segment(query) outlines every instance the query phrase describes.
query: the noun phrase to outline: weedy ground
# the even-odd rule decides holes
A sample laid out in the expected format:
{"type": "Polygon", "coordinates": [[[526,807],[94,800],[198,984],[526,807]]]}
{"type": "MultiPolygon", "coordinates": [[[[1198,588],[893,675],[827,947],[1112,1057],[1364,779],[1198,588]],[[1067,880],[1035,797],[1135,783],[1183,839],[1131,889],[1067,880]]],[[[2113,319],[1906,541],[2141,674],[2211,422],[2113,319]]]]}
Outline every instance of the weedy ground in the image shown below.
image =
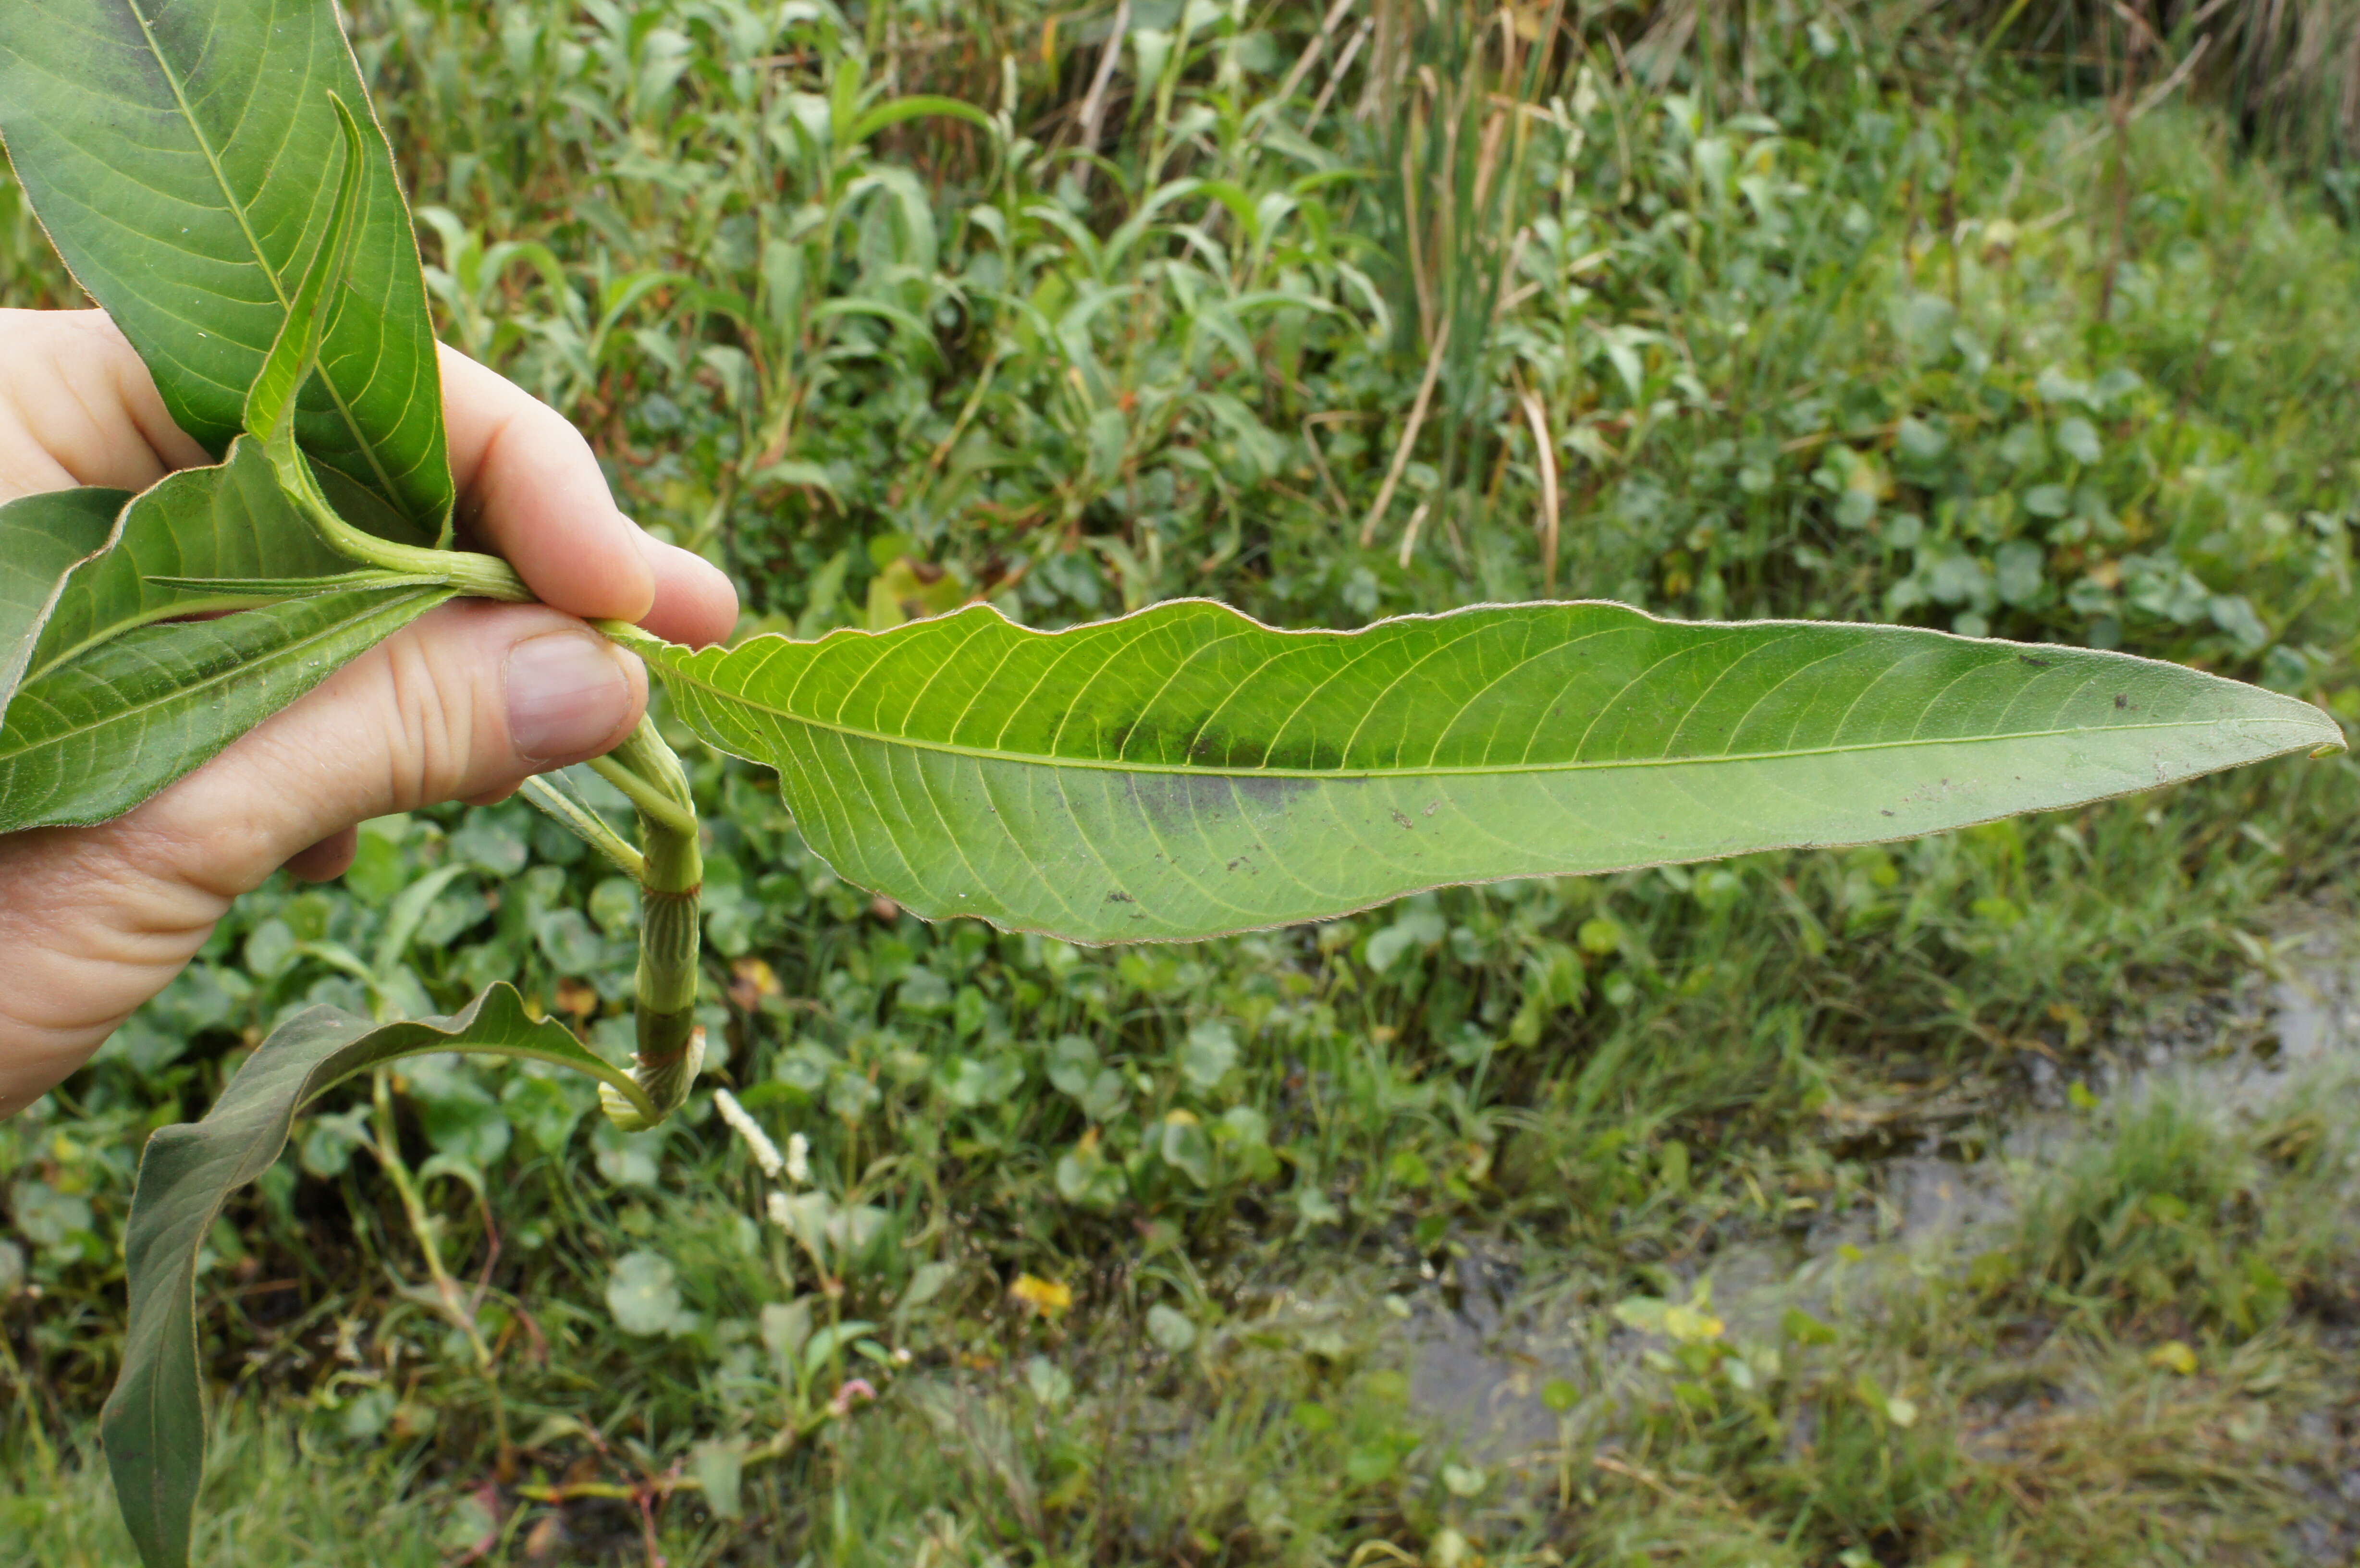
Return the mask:
{"type": "MultiPolygon", "coordinates": [[[[706,759],[708,1018],[726,1083],[789,1158],[772,1180],[702,1094],[671,1127],[617,1136],[570,1078],[428,1062],[323,1110],[216,1231],[203,1284],[224,1438],[199,1549],[206,1563],[2060,1564],[2344,1563],[2360,1539],[2350,1073],[2268,1021],[2265,981],[2335,973],[2360,779],[2348,761],[2289,761],[2169,792],[1916,843],[1426,896],[1317,929],[1109,952],[912,920],[833,878],[757,771],[706,759]]],[[[1671,615],[1876,617],[2134,649],[2264,681],[2360,717],[2351,670],[2360,255],[2315,176],[2247,155],[2232,119],[2168,83],[2016,58],[1939,13],[1785,0],[1743,38],[1625,6],[876,6],[366,0],[355,38],[417,203],[442,331],[568,411],[643,522],[727,563],[764,627],[882,626],[980,595],[1046,626],[1198,593],[1298,626],[1550,593],[1620,597],[1671,615]],[[943,93],[999,120],[906,119],[853,142],[845,105],[868,93],[943,93]]],[[[1,1543],[42,1568],[128,1563],[91,1432],[119,1350],[122,1224],[140,1138],[202,1107],[272,1022],[310,1003],[441,1011],[497,977],[625,1050],[633,892],[519,806],[373,823],[341,884],[265,889],[85,1073],[0,1133],[12,1225],[0,1248],[1,1543]]],[[[0,185],[0,299],[72,298],[10,188],[0,185]]]]}

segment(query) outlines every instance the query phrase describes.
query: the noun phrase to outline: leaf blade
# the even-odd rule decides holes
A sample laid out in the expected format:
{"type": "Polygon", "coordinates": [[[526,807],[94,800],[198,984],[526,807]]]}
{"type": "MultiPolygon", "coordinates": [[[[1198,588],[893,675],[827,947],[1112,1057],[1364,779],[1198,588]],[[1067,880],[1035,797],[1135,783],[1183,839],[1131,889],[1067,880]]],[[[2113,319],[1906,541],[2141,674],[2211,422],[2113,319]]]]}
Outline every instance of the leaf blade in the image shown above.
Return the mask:
{"type": "Polygon", "coordinates": [[[326,1007],[311,1008],[280,1028],[249,1058],[202,1120],[164,1128],[150,1138],[142,1157],[125,1241],[130,1297],[123,1369],[104,1410],[101,1429],[122,1512],[146,1568],[185,1568],[206,1443],[195,1293],[197,1255],[229,1193],[269,1167],[284,1147],[294,1115],[327,1090],[351,1076],[405,1056],[455,1050],[537,1060],[576,1068],[606,1083],[628,1083],[628,1076],[585,1050],[560,1023],[531,1019],[514,987],[500,982],[454,1016],[377,1026],[326,1007]]]}
{"type": "MultiPolygon", "coordinates": [[[[0,833],[40,826],[89,824],[120,815],[202,764],[251,727],[303,694],[350,659],[455,594],[444,584],[366,587],[268,604],[209,621],[166,621],[159,617],[213,606],[204,597],[150,581],[122,544],[87,563],[89,593],[64,594],[36,650],[31,673],[0,718],[0,833]]],[[[259,508],[253,535],[175,538],[159,504],[141,527],[127,514],[124,539],[191,545],[183,561],[208,545],[249,549],[293,517],[264,466],[261,487],[251,463],[184,472],[159,485],[131,509],[163,493],[199,508],[238,489],[259,508]]]]}
{"type": "Polygon", "coordinates": [[[288,301],[285,317],[243,402],[242,421],[246,433],[260,441],[276,463],[284,464],[281,453],[298,451],[295,417],[298,396],[317,367],[325,325],[323,310],[333,292],[344,284],[350,260],[356,207],[366,179],[366,150],[357,125],[343,100],[329,93],[336,113],[344,148],[336,198],[327,230],[288,301]]]}
{"type": "Polygon", "coordinates": [[[1273,631],[1218,604],[1184,600],[1060,634],[1027,632],[982,605],[883,633],[839,632],[814,644],[770,637],[703,653],[635,642],[665,681],[681,715],[712,745],[775,766],[806,840],[843,876],[932,919],[963,914],[1083,941],[1179,940],[1338,915],[1432,887],[1527,876],[1581,874],[1779,847],[1896,839],[2115,795],[2291,751],[2343,745],[2333,720],[2296,700],[2132,656],[1979,641],[1915,628],[1793,623],[1683,624],[1602,604],[1497,606],[1382,623],[1356,633],[1273,631]]]}
{"type": "Polygon", "coordinates": [[[263,588],[243,596],[229,589],[231,580],[340,575],[351,563],[326,545],[281,495],[270,465],[257,443],[240,439],[223,465],[172,474],[129,501],[106,548],[78,561],[60,587],[27,665],[27,675],[44,672],[126,631],[170,616],[193,615],[268,596],[263,588]],[[214,580],[202,588],[173,583],[173,579],[214,580]]]}
{"type": "Polygon", "coordinates": [[[23,496],[0,506],[0,713],[5,712],[65,590],[79,567],[107,548],[129,493],[117,490],[85,488],[23,496]]]}
{"type": "MultiPolygon", "coordinates": [[[[0,136],[41,221],[78,280],[118,322],[148,365],[174,420],[212,451],[221,453],[240,428],[244,398],[285,318],[290,297],[325,233],[336,187],[328,169],[341,143],[330,92],[356,106],[368,101],[329,0],[14,0],[0,8],[0,136]]],[[[424,538],[441,538],[453,497],[442,427],[439,370],[417,248],[382,132],[366,137],[369,172],[347,299],[326,333],[320,374],[304,388],[299,422],[302,443],[322,462],[377,495],[424,538]]]]}
{"type": "Polygon", "coordinates": [[[76,563],[60,587],[26,665],[26,677],[0,718],[0,829],[95,822],[125,811],[196,767],[376,642],[453,595],[446,585],[384,580],[278,604],[282,569],[333,577],[349,566],[290,505],[257,443],[240,439],[224,464],[171,474],[125,506],[109,547],[76,563]],[[174,621],[170,618],[230,610],[244,612],[211,621],[174,621]]]}
{"type": "Polygon", "coordinates": [[[21,688],[0,729],[0,833],[35,827],[94,824],[124,814],[207,761],[252,727],[305,693],[350,659],[454,595],[440,586],[341,593],[265,605],[213,621],[169,623],[136,628],[21,688]]]}

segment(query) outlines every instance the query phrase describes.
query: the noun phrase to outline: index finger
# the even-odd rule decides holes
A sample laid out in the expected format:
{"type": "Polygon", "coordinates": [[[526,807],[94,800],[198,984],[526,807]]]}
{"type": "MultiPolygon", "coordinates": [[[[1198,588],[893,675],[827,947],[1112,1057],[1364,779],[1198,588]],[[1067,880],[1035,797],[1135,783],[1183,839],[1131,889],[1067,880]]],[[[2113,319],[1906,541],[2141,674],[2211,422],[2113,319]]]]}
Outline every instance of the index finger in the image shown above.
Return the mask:
{"type": "Polygon", "coordinates": [[[639,546],[639,529],[617,509],[588,443],[557,411],[490,369],[446,345],[440,345],[449,458],[460,497],[459,522],[509,561],[542,601],[575,615],[638,622],[650,611],[655,598],[654,573],[639,546]]]}
{"type": "Polygon", "coordinates": [[[542,601],[576,615],[631,621],[669,640],[700,646],[727,637],[738,618],[737,591],[721,570],[689,551],[653,539],[617,509],[595,455],[579,432],[555,410],[493,371],[444,345],[442,362],[450,460],[460,494],[462,524],[508,560],[542,601]]]}

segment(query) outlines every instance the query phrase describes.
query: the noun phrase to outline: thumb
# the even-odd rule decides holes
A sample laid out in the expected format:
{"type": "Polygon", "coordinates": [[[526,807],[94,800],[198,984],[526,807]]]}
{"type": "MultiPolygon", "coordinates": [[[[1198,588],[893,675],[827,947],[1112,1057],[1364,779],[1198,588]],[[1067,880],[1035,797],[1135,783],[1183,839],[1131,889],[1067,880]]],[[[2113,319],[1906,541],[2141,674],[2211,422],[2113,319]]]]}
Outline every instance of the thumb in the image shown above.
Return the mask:
{"type": "Polygon", "coordinates": [[[374,648],[126,820],[148,846],[166,848],[181,880],[224,898],[251,889],[291,858],[302,875],[333,876],[349,857],[351,829],[363,820],[450,800],[501,797],[535,774],[599,756],[627,738],[646,705],[645,667],[574,618],[544,606],[468,602],[443,606],[374,648]]]}

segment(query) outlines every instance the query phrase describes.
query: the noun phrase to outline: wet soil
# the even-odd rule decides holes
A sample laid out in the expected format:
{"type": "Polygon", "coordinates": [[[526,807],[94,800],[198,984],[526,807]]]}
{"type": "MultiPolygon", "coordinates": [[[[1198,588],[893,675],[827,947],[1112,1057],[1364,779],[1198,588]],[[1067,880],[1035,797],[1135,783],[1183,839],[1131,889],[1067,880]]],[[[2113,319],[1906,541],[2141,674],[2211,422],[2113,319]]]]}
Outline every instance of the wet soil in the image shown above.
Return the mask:
{"type": "MultiPolygon", "coordinates": [[[[1692,1289],[1709,1282],[1712,1309],[1738,1342],[1773,1340],[1789,1306],[1827,1316],[1837,1291],[1860,1290],[1880,1269],[1958,1269],[2006,1233],[2026,1175],[2067,1160],[2105,1126],[2075,1104],[2126,1104],[2167,1089],[2226,1117],[2261,1117],[2278,1112],[2297,1089],[2326,1081],[2344,1060],[2360,1071],[2360,931],[2328,911],[2304,909],[2287,918],[2265,950],[2267,964],[2230,990],[2161,1002],[2133,1027],[2067,1061],[2030,1058],[2016,1090],[1997,1099],[1933,1098],[1916,1107],[1882,1108],[1851,1129],[1852,1159],[1868,1160],[1873,1177],[1866,1200],[1797,1225],[1726,1238],[1706,1257],[1674,1270],[1692,1289]]],[[[1563,1428],[1542,1392],[1553,1379],[1569,1380],[1584,1404],[1606,1403],[1652,1337],[1601,1320],[1598,1295],[1583,1281],[1533,1279],[1505,1253],[1468,1249],[1420,1290],[1394,1299],[1397,1322],[1380,1357],[1400,1356],[1417,1414],[1453,1438],[1469,1462],[1514,1470],[1553,1465],[1563,1428]]],[[[2360,1454],[2348,1473],[2308,1477],[2322,1515],[2298,1547],[2310,1561],[2348,1562],[2360,1531],[2360,1454]]]]}

